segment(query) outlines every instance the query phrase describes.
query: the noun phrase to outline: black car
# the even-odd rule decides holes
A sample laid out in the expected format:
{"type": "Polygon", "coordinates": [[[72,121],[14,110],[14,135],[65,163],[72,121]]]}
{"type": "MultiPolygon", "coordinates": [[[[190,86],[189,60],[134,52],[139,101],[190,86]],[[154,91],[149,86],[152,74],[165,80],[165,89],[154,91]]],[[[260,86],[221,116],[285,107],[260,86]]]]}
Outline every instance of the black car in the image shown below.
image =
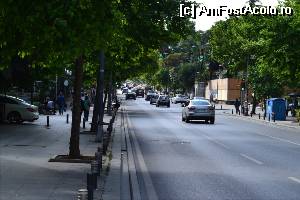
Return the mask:
{"type": "Polygon", "coordinates": [[[142,89],[138,89],[134,92],[136,92],[136,97],[140,97],[138,96],[144,97],[144,90],[142,89]]]}
{"type": "Polygon", "coordinates": [[[170,107],[170,100],[169,96],[165,95],[160,95],[158,98],[156,103],[156,107],[158,107],[164,105],[168,107],[170,107]]]}
{"type": "Polygon", "coordinates": [[[126,93],[126,95],[125,99],[127,99],[125,100],[132,99],[136,100],[136,94],[133,92],[130,92],[126,93]]]}

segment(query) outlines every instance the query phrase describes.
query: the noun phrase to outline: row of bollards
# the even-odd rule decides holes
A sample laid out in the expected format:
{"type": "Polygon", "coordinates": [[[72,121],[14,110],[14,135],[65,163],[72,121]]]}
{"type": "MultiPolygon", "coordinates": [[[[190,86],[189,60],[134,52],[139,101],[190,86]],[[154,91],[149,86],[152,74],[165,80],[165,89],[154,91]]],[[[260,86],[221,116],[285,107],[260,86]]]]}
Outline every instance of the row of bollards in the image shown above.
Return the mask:
{"type": "MultiPolygon", "coordinates": [[[[91,162],[91,172],[87,174],[87,188],[78,190],[77,196],[77,200],[93,200],[94,196],[94,191],[98,186],[97,181],[97,177],[100,176],[102,167],[102,155],[106,153],[109,143],[113,128],[113,124],[116,116],[117,111],[119,107],[115,107],[112,118],[109,123],[107,130],[108,131],[104,134],[103,139],[102,147],[98,147],[96,152],[95,153],[95,158],[96,159],[91,162]]],[[[85,119],[83,119],[83,128],[85,128],[85,119]]]]}
{"type": "Polygon", "coordinates": [[[102,165],[102,155],[101,151],[102,151],[100,147],[99,146],[96,153],[95,151],[95,161],[94,159],[91,163],[91,172],[87,174],[86,181],[87,179],[87,189],[79,189],[77,195],[77,200],[93,200],[94,198],[94,190],[98,188],[98,178],[96,177],[100,176],[102,165]]]}
{"type": "MultiPolygon", "coordinates": [[[[276,116],[274,112],[273,113],[269,113],[268,118],[269,123],[270,122],[272,118],[273,122],[276,122],[276,116]]],[[[266,120],[266,114],[263,115],[263,120],[266,120]]],[[[258,117],[260,119],[261,119],[261,115],[259,112],[258,117]]],[[[231,114],[234,114],[234,110],[232,108],[231,114]]],[[[250,116],[253,117],[253,113],[251,111],[250,116]]],[[[240,116],[240,110],[237,111],[240,116]]],[[[222,107],[221,108],[222,110],[222,107]]]]}
{"type": "MultiPolygon", "coordinates": [[[[46,126],[49,127],[50,125],[50,118],[48,115],[46,118],[46,126]]],[[[69,114],[67,114],[66,117],[66,122],[68,125],[69,121],[69,114]]]]}

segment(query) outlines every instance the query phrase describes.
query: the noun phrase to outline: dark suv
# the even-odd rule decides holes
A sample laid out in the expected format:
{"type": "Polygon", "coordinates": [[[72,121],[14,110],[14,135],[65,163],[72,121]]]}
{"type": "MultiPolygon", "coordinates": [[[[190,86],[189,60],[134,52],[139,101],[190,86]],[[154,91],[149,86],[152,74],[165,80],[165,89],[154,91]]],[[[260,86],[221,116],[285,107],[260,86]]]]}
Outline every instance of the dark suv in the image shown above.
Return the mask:
{"type": "Polygon", "coordinates": [[[144,97],[144,90],[142,89],[137,89],[136,92],[136,97],[140,97],[138,96],[144,97]]]}
{"type": "Polygon", "coordinates": [[[136,93],[132,92],[128,92],[127,94],[126,92],[126,97],[125,98],[126,100],[131,99],[137,100],[136,99],[136,93]]]}
{"type": "Polygon", "coordinates": [[[170,107],[170,100],[169,96],[165,95],[160,95],[158,98],[156,103],[156,107],[158,107],[164,105],[168,107],[170,107]]]}

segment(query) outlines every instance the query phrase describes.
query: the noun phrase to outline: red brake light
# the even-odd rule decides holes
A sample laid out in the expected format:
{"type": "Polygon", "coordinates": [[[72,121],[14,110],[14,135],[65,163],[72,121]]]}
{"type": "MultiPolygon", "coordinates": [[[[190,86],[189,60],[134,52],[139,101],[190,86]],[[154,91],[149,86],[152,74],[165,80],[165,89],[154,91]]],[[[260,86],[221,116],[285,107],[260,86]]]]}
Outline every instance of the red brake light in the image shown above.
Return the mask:
{"type": "Polygon", "coordinates": [[[32,108],[25,108],[30,112],[34,112],[36,111],[32,108]]]}

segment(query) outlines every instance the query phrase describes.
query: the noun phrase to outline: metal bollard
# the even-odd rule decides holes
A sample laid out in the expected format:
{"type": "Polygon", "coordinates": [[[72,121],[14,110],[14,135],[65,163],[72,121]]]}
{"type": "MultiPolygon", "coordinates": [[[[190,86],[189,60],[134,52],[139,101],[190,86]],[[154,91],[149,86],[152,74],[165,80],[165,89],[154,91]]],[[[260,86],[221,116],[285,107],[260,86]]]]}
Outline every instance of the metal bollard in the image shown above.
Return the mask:
{"type": "Polygon", "coordinates": [[[261,119],[261,114],[259,112],[259,119],[261,119]]]}
{"type": "Polygon", "coordinates": [[[100,174],[99,162],[95,160],[94,159],[91,163],[91,171],[92,173],[97,175],[98,177],[100,174]]]}
{"type": "Polygon", "coordinates": [[[91,174],[92,173],[87,173],[87,184],[88,196],[88,200],[93,200],[93,192],[95,187],[94,180],[95,175],[91,174]]]}
{"type": "Polygon", "coordinates": [[[221,106],[221,111],[222,109],[222,104],[221,106]]]}
{"type": "Polygon", "coordinates": [[[270,121],[270,117],[271,117],[269,112],[268,119],[269,123],[270,121]]]}
{"type": "Polygon", "coordinates": [[[77,200],[88,200],[88,190],[86,189],[79,189],[77,195],[78,193],[77,200]]]}
{"type": "Polygon", "coordinates": [[[232,115],[233,113],[233,108],[232,110],[232,115]]]}
{"type": "Polygon", "coordinates": [[[49,116],[47,116],[47,127],[49,127],[49,116]]]}
{"type": "Polygon", "coordinates": [[[263,118],[265,121],[266,115],[266,114],[264,114],[263,118]]]}
{"type": "Polygon", "coordinates": [[[97,151],[96,153],[95,151],[95,158],[99,165],[98,164],[99,170],[99,172],[102,168],[102,155],[101,151],[97,151]]]}
{"type": "Polygon", "coordinates": [[[66,122],[68,125],[69,121],[69,114],[67,114],[66,117],[66,122]]]}
{"type": "Polygon", "coordinates": [[[272,113],[273,117],[273,122],[275,122],[275,113],[272,113]]]}
{"type": "Polygon", "coordinates": [[[85,118],[83,118],[83,129],[85,129],[85,118]]]}

